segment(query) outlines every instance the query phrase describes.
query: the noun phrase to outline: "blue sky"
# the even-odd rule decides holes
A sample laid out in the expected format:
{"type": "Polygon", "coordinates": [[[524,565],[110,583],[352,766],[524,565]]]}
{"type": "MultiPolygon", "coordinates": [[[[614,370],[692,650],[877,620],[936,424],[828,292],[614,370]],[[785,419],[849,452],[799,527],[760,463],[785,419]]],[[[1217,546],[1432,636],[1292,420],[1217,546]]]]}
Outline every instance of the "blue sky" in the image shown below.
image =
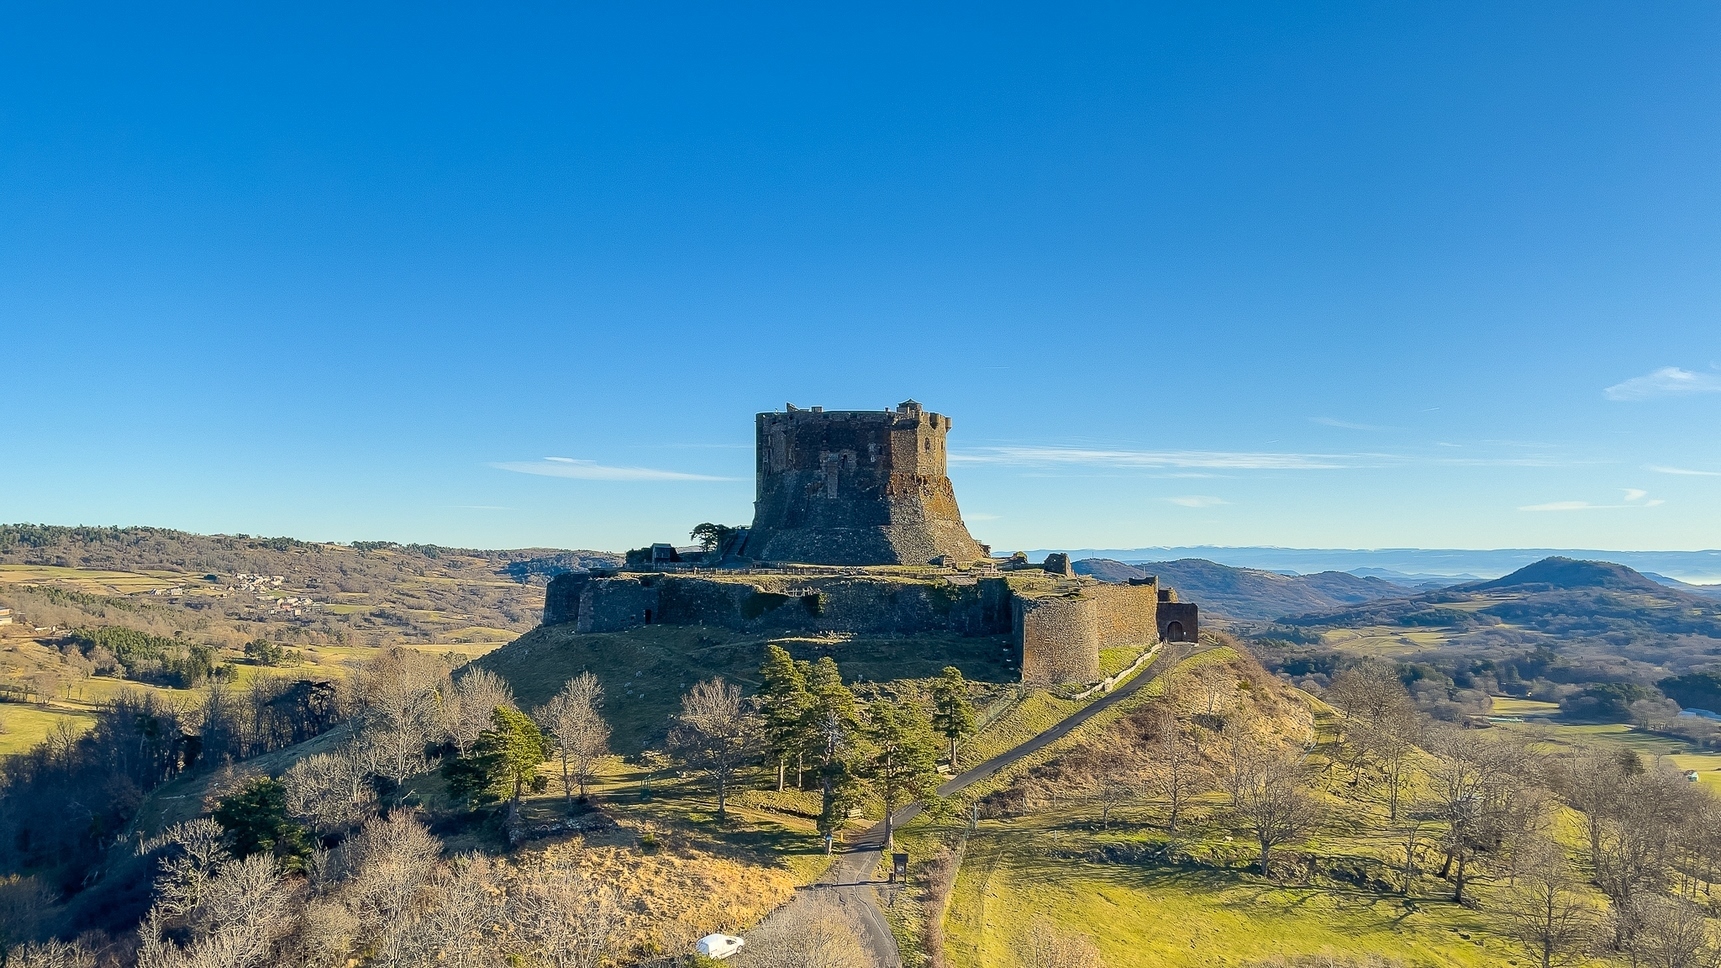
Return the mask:
{"type": "Polygon", "coordinates": [[[113,5],[15,2],[0,12],[0,433],[0,519],[494,546],[628,547],[751,516],[751,414],[793,403],[872,410],[912,397],[954,417],[952,475],[973,532],[999,547],[1184,545],[1721,548],[1721,8],[1711,4],[1312,4],[809,9],[808,5],[113,5]]]}

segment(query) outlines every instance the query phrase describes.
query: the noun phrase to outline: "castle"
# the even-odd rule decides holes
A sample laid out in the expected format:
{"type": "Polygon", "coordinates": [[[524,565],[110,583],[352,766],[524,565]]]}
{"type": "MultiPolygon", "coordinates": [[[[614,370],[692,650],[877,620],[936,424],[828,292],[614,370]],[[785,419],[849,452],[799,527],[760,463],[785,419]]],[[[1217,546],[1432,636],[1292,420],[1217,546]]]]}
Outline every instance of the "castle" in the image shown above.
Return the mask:
{"type": "Polygon", "coordinates": [[[790,404],[785,412],[756,415],[757,496],[754,522],[735,552],[753,560],[833,565],[924,565],[938,558],[969,563],[987,557],[987,550],[972,538],[962,520],[946,470],[946,440],[951,418],[927,411],[911,399],[889,412],[801,410],[790,404]]]}
{"type": "Polygon", "coordinates": [[[705,625],[761,634],[843,633],[881,635],[942,633],[1009,636],[1024,681],[1038,684],[1091,682],[1099,679],[1101,649],[1198,639],[1199,610],[1149,578],[1117,586],[1074,574],[1064,554],[1031,566],[1024,555],[998,560],[966,530],[946,470],[946,439],[952,421],[909,400],[892,411],[826,411],[816,408],[757,414],[757,495],[754,521],[719,547],[690,561],[665,562],[656,554],[627,569],[560,574],[547,587],[544,624],[573,624],[576,632],[614,632],[650,624],[705,625]]]}

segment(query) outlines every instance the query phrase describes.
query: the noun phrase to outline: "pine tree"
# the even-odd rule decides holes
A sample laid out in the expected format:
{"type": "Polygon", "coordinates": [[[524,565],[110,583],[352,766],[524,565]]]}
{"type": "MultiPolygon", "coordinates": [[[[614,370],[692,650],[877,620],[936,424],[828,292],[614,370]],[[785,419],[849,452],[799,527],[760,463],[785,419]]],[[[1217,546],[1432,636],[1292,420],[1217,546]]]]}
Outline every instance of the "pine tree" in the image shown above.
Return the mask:
{"type": "Polygon", "coordinates": [[[467,755],[457,757],[444,764],[442,772],[453,794],[474,803],[493,802],[506,794],[510,799],[510,815],[517,813],[522,794],[527,785],[536,787],[537,769],[549,756],[551,748],[539,727],[525,714],[514,708],[498,706],[492,711],[492,726],[480,734],[467,755]]]}
{"type": "Polygon", "coordinates": [[[899,807],[931,793],[936,786],[936,743],[930,723],[923,709],[917,705],[903,705],[890,701],[878,701],[870,706],[864,735],[870,746],[863,767],[865,779],[883,802],[885,813],[885,846],[888,851],[894,847],[892,815],[899,807]]]}
{"type": "Polygon", "coordinates": [[[799,755],[807,746],[807,714],[814,700],[807,684],[805,666],[796,663],[787,651],[776,645],[767,645],[765,664],[761,667],[762,685],[756,697],[762,719],[765,744],[777,767],[777,791],[783,791],[789,758],[799,755]]]}
{"type": "Polygon", "coordinates": [[[835,662],[827,656],[821,658],[808,669],[805,677],[811,700],[804,722],[820,767],[819,771],[822,787],[822,805],[818,828],[825,838],[827,853],[831,850],[835,832],[855,799],[856,771],[851,762],[858,730],[855,696],[843,683],[835,662]]]}
{"type": "Polygon", "coordinates": [[[975,731],[976,723],[973,708],[969,701],[967,684],[958,668],[952,666],[944,667],[941,678],[934,683],[932,690],[934,704],[931,722],[934,729],[948,740],[950,765],[953,772],[957,769],[957,748],[959,741],[975,731]]]}

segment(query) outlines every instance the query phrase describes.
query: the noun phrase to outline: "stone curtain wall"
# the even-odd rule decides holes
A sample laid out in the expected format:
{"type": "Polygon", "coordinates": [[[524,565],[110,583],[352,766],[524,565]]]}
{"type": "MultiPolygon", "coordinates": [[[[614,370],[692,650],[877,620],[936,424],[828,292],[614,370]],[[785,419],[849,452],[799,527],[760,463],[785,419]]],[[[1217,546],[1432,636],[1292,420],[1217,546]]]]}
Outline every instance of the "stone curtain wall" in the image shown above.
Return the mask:
{"type": "Polygon", "coordinates": [[[1031,685],[1048,685],[1071,682],[1090,682],[1100,678],[1098,630],[1096,600],[1076,595],[1033,599],[1017,598],[1015,612],[1015,632],[1021,651],[1022,682],[1031,685]]]}
{"type": "Polygon", "coordinates": [[[857,576],[765,576],[751,582],[666,574],[625,574],[617,576],[561,575],[552,580],[546,594],[545,624],[574,623],[578,632],[618,631],[646,624],[645,613],[650,610],[652,623],[710,626],[745,632],[841,632],[902,635],[945,632],[967,635],[1005,635],[1011,628],[1010,592],[1004,579],[987,579],[961,584],[938,580],[912,582],[857,576]]]}
{"type": "Polygon", "coordinates": [[[614,632],[650,624],[699,625],[761,634],[835,632],[886,635],[949,633],[968,635],[1013,635],[1019,648],[1023,681],[1038,685],[1099,680],[1099,650],[1115,646],[1150,645],[1162,640],[1198,641],[1198,608],[1151,584],[1111,585],[1083,580],[1077,586],[1029,582],[1014,591],[1005,577],[954,582],[937,576],[909,580],[861,575],[761,575],[742,580],[664,573],[625,573],[611,576],[564,574],[552,579],[546,593],[545,624],[573,623],[578,632],[614,632]]]}
{"type": "Polygon", "coordinates": [[[1161,639],[1158,621],[1158,597],[1156,584],[1134,585],[1100,585],[1085,587],[1080,594],[1095,599],[1098,647],[1102,649],[1117,646],[1151,644],[1161,639]]]}

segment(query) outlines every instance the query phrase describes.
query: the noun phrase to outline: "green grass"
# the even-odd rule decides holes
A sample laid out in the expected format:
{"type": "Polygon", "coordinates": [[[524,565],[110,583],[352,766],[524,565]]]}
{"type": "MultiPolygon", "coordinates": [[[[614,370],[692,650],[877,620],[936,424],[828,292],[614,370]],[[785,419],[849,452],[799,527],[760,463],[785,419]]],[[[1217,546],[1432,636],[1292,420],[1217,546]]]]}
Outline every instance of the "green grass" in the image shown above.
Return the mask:
{"type": "Polygon", "coordinates": [[[948,963],[959,968],[1003,968],[1023,964],[1021,949],[1037,917],[1090,936],[1107,964],[1163,966],[1167,968],[1243,964],[1272,956],[1330,952],[1375,953],[1398,959],[1408,966],[1491,966],[1525,962],[1516,950],[1488,932],[1487,916],[1451,903],[1421,901],[1407,905],[1398,898],[1357,890],[1279,885],[1231,869],[1151,867],[1147,865],[1074,861],[1045,850],[1050,827],[986,822],[970,841],[946,923],[948,963]]]}
{"type": "Polygon", "coordinates": [[[27,751],[42,742],[63,722],[71,724],[80,734],[93,723],[94,717],[85,711],[56,706],[19,703],[2,703],[0,709],[0,755],[27,751]]]}
{"type": "Polygon", "coordinates": [[[1558,704],[1510,697],[1495,697],[1490,711],[1493,716],[1523,718],[1523,722],[1495,722],[1495,728],[1530,741],[1533,751],[1558,755],[1575,752],[1582,746],[1631,750],[1650,760],[1658,759],[1680,770],[1698,770],[1700,783],[1721,789],[1721,752],[1705,751],[1679,737],[1643,731],[1626,724],[1606,724],[1571,722],[1560,716],[1558,704]]]}
{"type": "Polygon", "coordinates": [[[575,634],[569,625],[541,627],[480,659],[479,664],[509,681],[523,709],[545,703],[567,680],[589,669],[605,688],[605,712],[614,732],[612,745],[621,752],[634,752],[660,740],[679,704],[681,695],[699,680],[719,675],[750,692],[757,688],[766,642],[778,643],[798,659],[812,660],[828,654],[836,661],[844,678],[862,691],[875,690],[895,694],[938,676],[945,665],[954,665],[985,690],[997,690],[1015,681],[1016,674],[1005,662],[1011,653],[1002,637],[921,636],[905,637],[764,638],[699,627],[654,625],[615,633],[575,634]]]}
{"type": "Polygon", "coordinates": [[[1365,627],[1329,631],[1322,634],[1321,645],[1357,654],[1396,659],[1407,659],[1420,653],[1448,644],[1451,636],[1450,630],[1435,628],[1404,629],[1381,627],[1365,627]]]}
{"type": "Polygon", "coordinates": [[[1107,678],[1123,670],[1140,657],[1146,648],[1141,645],[1101,649],[1100,654],[1100,678],[1107,678]]]}

